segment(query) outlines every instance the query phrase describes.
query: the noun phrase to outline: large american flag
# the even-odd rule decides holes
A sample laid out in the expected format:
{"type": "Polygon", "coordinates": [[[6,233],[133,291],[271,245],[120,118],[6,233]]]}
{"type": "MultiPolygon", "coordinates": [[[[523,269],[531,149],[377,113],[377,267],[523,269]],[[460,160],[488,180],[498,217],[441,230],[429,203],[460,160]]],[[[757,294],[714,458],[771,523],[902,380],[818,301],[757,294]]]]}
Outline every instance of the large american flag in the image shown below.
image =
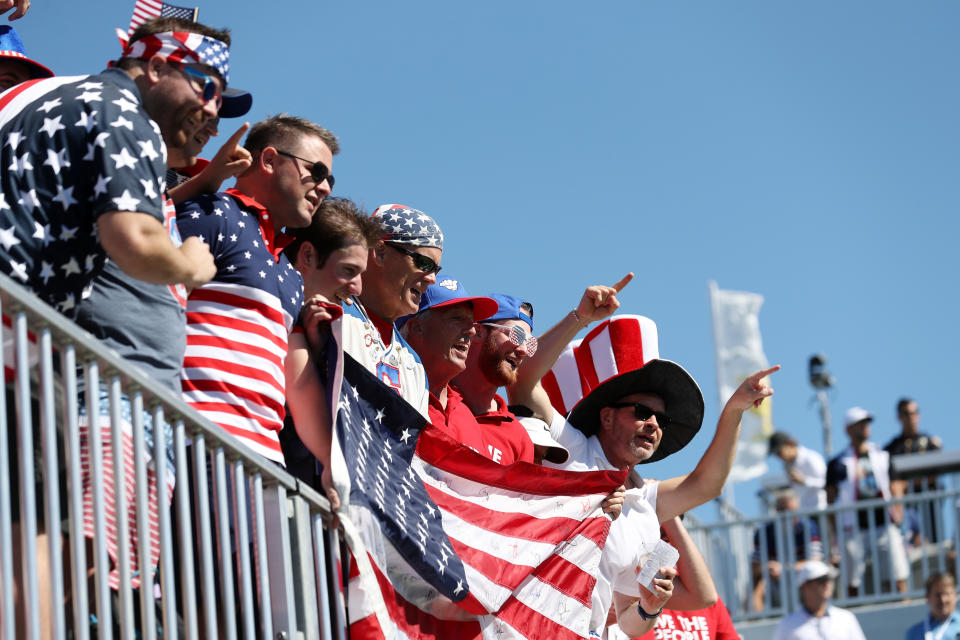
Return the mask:
{"type": "Polygon", "coordinates": [[[351,638],[586,638],[589,634],[591,594],[610,521],[598,507],[605,496],[625,480],[621,472],[564,472],[524,463],[501,467],[426,424],[423,416],[347,354],[342,355],[342,376],[331,389],[339,401],[332,464],[336,483],[349,498],[349,507],[341,519],[353,556],[348,587],[348,609],[351,638]]]}
{"type": "Polygon", "coordinates": [[[128,36],[132,34],[136,28],[146,21],[153,18],[179,18],[188,20],[197,21],[198,8],[186,8],[168,4],[157,0],[137,0],[134,9],[127,34],[128,36]]]}

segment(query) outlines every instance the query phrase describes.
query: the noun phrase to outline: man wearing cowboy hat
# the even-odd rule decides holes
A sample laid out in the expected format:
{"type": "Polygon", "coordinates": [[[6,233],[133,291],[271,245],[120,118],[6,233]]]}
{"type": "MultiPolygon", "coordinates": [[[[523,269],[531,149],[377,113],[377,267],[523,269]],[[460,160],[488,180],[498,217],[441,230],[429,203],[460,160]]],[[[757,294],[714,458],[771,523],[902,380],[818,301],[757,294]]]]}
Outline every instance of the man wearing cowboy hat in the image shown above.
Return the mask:
{"type": "Polygon", "coordinates": [[[27,57],[24,45],[22,41],[14,28],[8,25],[0,25],[0,93],[11,87],[31,79],[48,78],[54,75],[52,71],[43,65],[27,57]]]}
{"type": "MultiPolygon", "coordinates": [[[[678,364],[659,358],[657,329],[652,320],[639,316],[617,316],[597,326],[580,342],[569,343],[561,354],[560,340],[576,331],[555,330],[541,355],[544,360],[528,360],[529,371],[522,370],[516,385],[508,390],[511,401],[528,406],[550,419],[551,433],[571,454],[564,468],[584,470],[631,469],[627,495],[621,518],[612,525],[594,593],[594,625],[603,625],[611,602],[615,602],[620,627],[629,635],[638,635],[649,629],[668,593],[663,592],[669,585],[656,585],[655,593],[634,584],[627,594],[624,590],[658,539],[660,523],[719,496],[733,461],[742,413],[774,392],[761,380],[780,367],[763,370],[747,378],[728,400],[720,416],[715,437],[693,472],[657,483],[644,483],[633,466],[661,459],[685,446],[700,429],[704,408],[702,395],[694,379],[678,364]],[[540,387],[541,372],[549,373],[540,387]]],[[[693,609],[713,604],[677,585],[673,602],[688,600],[693,609]]]]}
{"type": "Polygon", "coordinates": [[[801,609],[781,619],[774,633],[773,640],[819,640],[825,638],[832,640],[866,640],[856,617],[849,611],[833,606],[829,602],[833,593],[834,579],[837,574],[836,570],[819,560],[811,560],[803,563],[796,572],[796,581],[799,585],[801,609]]]}

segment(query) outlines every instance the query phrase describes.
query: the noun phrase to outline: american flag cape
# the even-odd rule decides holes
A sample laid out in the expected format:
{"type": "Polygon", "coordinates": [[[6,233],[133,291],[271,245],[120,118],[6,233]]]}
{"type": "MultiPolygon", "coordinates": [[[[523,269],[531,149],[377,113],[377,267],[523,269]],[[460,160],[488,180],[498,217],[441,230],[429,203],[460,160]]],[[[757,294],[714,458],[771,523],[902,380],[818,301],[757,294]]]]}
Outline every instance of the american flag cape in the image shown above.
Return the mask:
{"type": "Polygon", "coordinates": [[[348,355],[335,353],[330,397],[339,399],[331,460],[333,476],[345,504],[339,515],[352,556],[347,592],[350,639],[383,638],[443,639],[448,638],[586,638],[589,634],[591,596],[610,522],[598,507],[607,494],[625,481],[625,472],[566,472],[524,463],[504,467],[465,447],[425,421],[420,413],[348,355]]]}

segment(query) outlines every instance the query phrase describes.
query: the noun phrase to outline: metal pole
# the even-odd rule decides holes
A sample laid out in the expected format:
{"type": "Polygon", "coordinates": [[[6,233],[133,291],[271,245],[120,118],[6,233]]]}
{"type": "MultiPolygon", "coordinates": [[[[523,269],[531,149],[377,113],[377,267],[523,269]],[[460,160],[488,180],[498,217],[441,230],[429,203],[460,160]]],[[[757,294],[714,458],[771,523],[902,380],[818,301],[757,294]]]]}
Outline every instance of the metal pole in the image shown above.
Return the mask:
{"type": "Polygon", "coordinates": [[[824,444],[823,448],[825,458],[829,459],[832,458],[832,447],[831,424],[830,402],[826,389],[819,389],[816,396],[820,409],[820,415],[823,427],[823,432],[824,444]]]}

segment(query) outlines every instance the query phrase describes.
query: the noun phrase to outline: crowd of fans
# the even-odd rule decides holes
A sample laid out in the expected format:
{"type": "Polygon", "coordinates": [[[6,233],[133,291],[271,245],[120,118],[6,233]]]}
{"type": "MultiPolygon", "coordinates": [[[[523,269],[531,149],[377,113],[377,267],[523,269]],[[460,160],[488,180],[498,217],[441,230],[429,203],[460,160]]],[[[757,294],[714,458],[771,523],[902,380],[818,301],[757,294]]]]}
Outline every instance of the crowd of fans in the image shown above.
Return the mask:
{"type": "MultiPolygon", "coordinates": [[[[304,479],[327,495],[335,512],[341,508],[341,489],[331,471],[334,407],[328,406],[328,352],[335,334],[343,351],[391,387],[438,428],[493,462],[542,464],[565,470],[628,470],[627,482],[602,505],[613,520],[593,593],[590,631],[601,637],[662,637],[675,628],[721,638],[735,635],[701,557],[677,517],[719,495],[732,463],[742,413],[774,393],[764,381],[778,366],[750,375],[723,407],[712,442],[693,471],[657,482],[640,476],[635,465],[663,458],[685,446],[701,427],[704,405],[698,385],[681,366],[660,357],[655,324],[647,318],[614,314],[632,273],[612,286],[590,286],[569,313],[535,338],[533,303],[516,292],[471,297],[460,280],[441,271],[445,238],[438,220],[410,206],[387,203],[368,215],[347,198],[331,197],[339,141],[331,131],[304,118],[284,114],[238,128],[208,163],[196,158],[224,119],[244,116],[251,106],[251,93],[228,88],[230,34],[193,22],[165,17],[148,21],[133,31],[119,59],[100,74],[60,79],[27,56],[11,28],[5,31],[0,66],[5,92],[0,99],[0,204],[0,269],[161,383],[180,392],[189,404],[253,451],[304,479]],[[662,566],[648,587],[637,583],[637,573],[662,535],[681,552],[677,567],[662,566]],[[581,342],[574,337],[593,323],[601,323],[581,342]],[[579,381],[572,398],[568,375],[579,381]]],[[[824,488],[831,503],[897,494],[886,473],[886,454],[868,443],[871,413],[852,409],[847,418],[852,447],[829,466],[792,440],[775,435],[771,449],[782,457],[801,498],[783,508],[820,506],[824,488]]],[[[81,428],[102,430],[108,460],[124,443],[111,443],[107,401],[96,419],[84,411],[81,428]]],[[[812,548],[801,559],[802,592],[828,574],[812,548]]],[[[151,478],[152,509],[167,508],[171,495],[156,496],[157,478],[151,478]]],[[[143,415],[147,439],[168,426],[143,415]]],[[[132,432],[133,408],[125,398],[126,433],[132,432]]],[[[810,541],[809,526],[799,522],[798,542],[810,541]]],[[[833,614],[822,597],[808,609],[833,614]]],[[[892,553],[896,527],[883,526],[892,553]]],[[[903,450],[919,446],[904,430],[903,450]]]]}

